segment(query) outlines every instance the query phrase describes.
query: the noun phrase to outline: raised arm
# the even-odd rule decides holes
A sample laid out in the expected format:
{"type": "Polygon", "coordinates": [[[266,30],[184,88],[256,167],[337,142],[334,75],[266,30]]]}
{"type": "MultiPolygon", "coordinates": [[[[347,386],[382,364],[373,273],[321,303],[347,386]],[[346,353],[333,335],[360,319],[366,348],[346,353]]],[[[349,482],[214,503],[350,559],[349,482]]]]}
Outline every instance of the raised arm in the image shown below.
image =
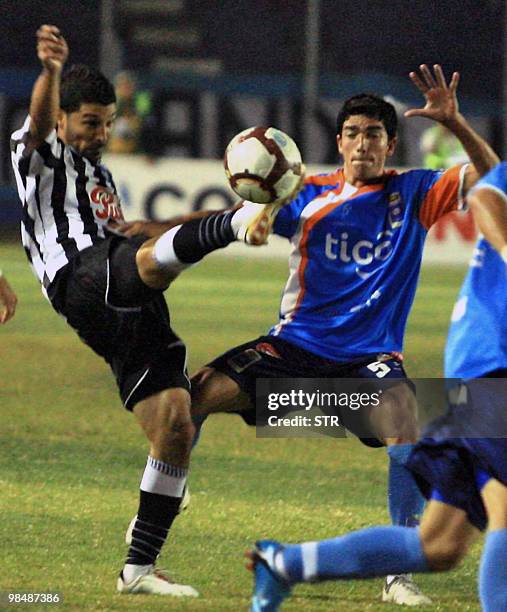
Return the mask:
{"type": "Polygon", "coordinates": [[[424,96],[426,103],[423,108],[413,109],[405,111],[405,117],[419,116],[434,120],[449,129],[458,139],[461,143],[470,160],[471,164],[467,169],[464,180],[463,191],[463,196],[477,180],[496,165],[500,159],[486,141],[473,129],[465,118],[459,111],[457,96],[457,89],[459,81],[459,73],[454,72],[449,85],[446,80],[441,65],[434,65],[434,74],[424,63],[420,67],[420,74],[411,71],[410,78],[414,84],[424,96]]]}
{"type": "Polygon", "coordinates": [[[37,54],[43,68],[33,88],[30,106],[31,124],[30,122],[31,148],[35,148],[40,145],[56,126],[60,104],[59,90],[62,68],[68,56],[68,47],[58,28],[51,25],[42,25],[37,32],[37,54]]]}

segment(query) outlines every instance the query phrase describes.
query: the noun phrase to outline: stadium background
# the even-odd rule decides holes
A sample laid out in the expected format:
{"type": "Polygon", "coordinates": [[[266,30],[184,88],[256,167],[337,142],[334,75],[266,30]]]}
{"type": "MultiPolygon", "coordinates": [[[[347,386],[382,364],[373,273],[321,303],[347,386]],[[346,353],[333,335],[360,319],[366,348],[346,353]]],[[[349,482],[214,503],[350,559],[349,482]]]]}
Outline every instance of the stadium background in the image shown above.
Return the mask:
{"type": "MultiPolygon", "coordinates": [[[[157,157],[109,157],[129,219],[140,215],[161,218],[204,206],[213,207],[232,202],[218,161],[227,142],[237,131],[253,124],[270,123],[288,131],[300,145],[306,160],[320,169],[334,162],[334,121],[339,102],[363,89],[392,97],[400,110],[421,103],[406,74],[421,62],[441,62],[449,75],[454,68],[463,74],[459,92],[463,111],[501,154],[505,152],[505,3],[497,0],[431,2],[415,0],[371,1],[165,0],[3,1],[0,28],[0,261],[21,299],[15,320],[0,331],[1,397],[0,481],[2,485],[0,534],[6,567],[0,578],[0,590],[62,590],[68,609],[139,609],[139,604],[113,594],[114,574],[124,553],[120,535],[136,506],[134,491],[145,460],[145,447],[132,419],[123,414],[107,369],[81,344],[45,304],[16,239],[19,212],[8,155],[8,136],[26,111],[30,90],[38,71],[33,33],[41,23],[57,23],[69,41],[72,62],[98,63],[110,78],[125,67],[136,71],[141,87],[153,93],[158,144],[157,157]]],[[[326,537],[388,519],[385,507],[386,460],[382,451],[365,450],[353,440],[260,440],[235,417],[215,417],[208,423],[195,456],[191,484],[195,496],[188,514],[181,518],[162,561],[205,593],[201,601],[189,603],[143,599],[143,609],[222,610],[245,608],[251,583],[241,568],[241,551],[257,536],[272,535],[287,540],[326,537]]],[[[176,328],[189,344],[192,370],[225,349],[265,331],[275,320],[286,264],[266,247],[262,260],[241,257],[238,248],[227,255],[213,257],[178,280],[168,293],[176,328]]],[[[468,216],[446,219],[432,238],[415,307],[409,323],[406,352],[409,373],[417,377],[441,376],[441,357],[448,318],[475,232],[468,216]]],[[[378,609],[379,581],[328,585],[299,589],[288,610],[378,609]]],[[[422,577],[420,583],[440,602],[440,610],[474,610],[478,548],[461,569],[448,576],[422,577]]],[[[423,120],[401,121],[396,167],[420,165],[419,137],[428,124],[423,120]]]]}

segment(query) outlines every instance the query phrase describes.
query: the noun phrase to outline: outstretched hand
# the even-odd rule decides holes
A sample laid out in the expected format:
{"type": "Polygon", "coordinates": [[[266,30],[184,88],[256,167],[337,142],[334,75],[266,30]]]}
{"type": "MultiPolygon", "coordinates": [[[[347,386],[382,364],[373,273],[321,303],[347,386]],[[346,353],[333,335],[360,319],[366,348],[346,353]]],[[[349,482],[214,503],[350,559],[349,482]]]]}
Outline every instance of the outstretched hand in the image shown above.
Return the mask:
{"type": "Polygon", "coordinates": [[[426,100],[426,105],[422,108],[407,110],[404,114],[405,117],[421,116],[444,124],[457,118],[459,113],[459,107],[456,93],[459,80],[459,72],[454,72],[448,85],[442,69],[440,65],[436,64],[433,67],[433,73],[425,63],[420,66],[420,75],[416,72],[409,72],[410,78],[414,84],[421,92],[426,100]]]}
{"type": "Polygon", "coordinates": [[[48,70],[61,70],[67,59],[69,51],[67,44],[58,27],[51,25],[42,25],[37,32],[37,55],[43,66],[48,70]]]}
{"type": "Polygon", "coordinates": [[[17,303],[17,297],[4,276],[0,274],[0,324],[6,323],[8,321],[14,316],[17,303]]]}

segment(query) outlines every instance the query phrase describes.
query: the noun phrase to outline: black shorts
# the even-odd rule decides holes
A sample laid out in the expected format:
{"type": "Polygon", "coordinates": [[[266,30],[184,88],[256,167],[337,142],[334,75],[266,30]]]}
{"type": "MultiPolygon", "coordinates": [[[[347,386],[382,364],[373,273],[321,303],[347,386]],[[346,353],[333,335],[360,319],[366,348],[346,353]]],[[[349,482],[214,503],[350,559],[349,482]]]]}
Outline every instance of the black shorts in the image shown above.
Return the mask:
{"type": "MultiPolygon", "coordinates": [[[[261,378],[375,378],[379,368],[383,368],[383,378],[388,379],[405,379],[411,387],[401,362],[388,354],[376,354],[364,355],[351,362],[341,363],[319,356],[291,343],[274,336],[262,336],[230,350],[207,365],[222,372],[235,381],[244,392],[248,394],[253,408],[239,413],[248,425],[256,425],[256,379],[261,378]]],[[[385,446],[382,442],[375,437],[365,437],[364,433],[370,431],[361,414],[348,411],[350,416],[340,419],[344,426],[359,437],[364,444],[373,447],[385,446]]]]}
{"type": "Polygon", "coordinates": [[[162,291],[154,290],[146,286],[139,277],[135,259],[137,250],[147,237],[139,236],[129,239],[114,236],[109,237],[82,251],[60,270],[48,290],[48,296],[55,310],[62,315],[78,334],[80,338],[109,364],[115,376],[123,404],[129,411],[138,402],[165,389],[178,387],[190,390],[190,385],[186,365],[186,347],[176,334],[171,330],[169,312],[162,291]]]}

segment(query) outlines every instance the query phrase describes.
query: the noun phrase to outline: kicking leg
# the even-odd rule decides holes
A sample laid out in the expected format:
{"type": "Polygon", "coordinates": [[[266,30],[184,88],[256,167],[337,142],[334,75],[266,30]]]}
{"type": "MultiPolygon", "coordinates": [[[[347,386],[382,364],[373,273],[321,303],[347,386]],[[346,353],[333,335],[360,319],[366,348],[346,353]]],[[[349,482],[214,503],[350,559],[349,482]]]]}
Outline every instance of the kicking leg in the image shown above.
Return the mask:
{"type": "Polygon", "coordinates": [[[261,205],[250,205],[234,210],[217,213],[198,219],[193,219],[172,228],[157,238],[152,238],[146,241],[137,252],[136,260],[140,277],[147,286],[154,289],[166,289],[169,284],[180,272],[196,263],[211,252],[225,247],[236,240],[242,234],[245,223],[254,215],[259,214],[255,206],[261,205]]]}

